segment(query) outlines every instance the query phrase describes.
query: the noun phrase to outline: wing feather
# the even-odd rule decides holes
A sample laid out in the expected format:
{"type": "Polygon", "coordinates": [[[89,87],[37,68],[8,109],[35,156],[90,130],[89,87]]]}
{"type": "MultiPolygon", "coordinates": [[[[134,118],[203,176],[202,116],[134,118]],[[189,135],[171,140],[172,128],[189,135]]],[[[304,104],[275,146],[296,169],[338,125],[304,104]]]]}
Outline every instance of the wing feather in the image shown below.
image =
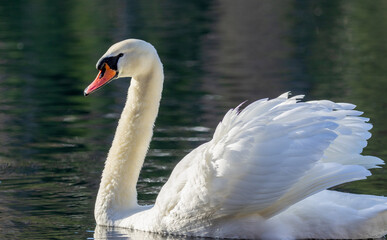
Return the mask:
{"type": "Polygon", "coordinates": [[[364,178],[371,173],[365,168],[372,168],[384,162],[374,156],[364,156],[360,154],[365,146],[370,135],[369,131],[372,127],[367,118],[359,117],[363,113],[353,109],[356,105],[345,103],[335,103],[327,100],[300,102],[303,96],[295,96],[290,99],[286,93],[272,100],[264,99],[252,103],[240,111],[240,107],[228,111],[217,127],[212,140],[199,147],[186,156],[175,168],[170,178],[161,191],[156,201],[159,214],[170,221],[187,220],[187,224],[192,224],[192,219],[215,219],[255,214],[268,218],[273,216],[311,195],[335,185],[364,178]]]}

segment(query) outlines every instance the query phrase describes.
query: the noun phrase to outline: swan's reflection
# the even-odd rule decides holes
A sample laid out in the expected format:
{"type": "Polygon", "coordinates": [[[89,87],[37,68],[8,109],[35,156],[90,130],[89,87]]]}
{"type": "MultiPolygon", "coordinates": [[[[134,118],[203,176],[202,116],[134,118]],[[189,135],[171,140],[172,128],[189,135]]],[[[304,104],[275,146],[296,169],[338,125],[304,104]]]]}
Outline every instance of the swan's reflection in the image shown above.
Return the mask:
{"type": "Polygon", "coordinates": [[[96,226],[94,233],[94,239],[97,240],[113,240],[124,239],[141,240],[145,239],[150,240],[175,240],[188,239],[193,240],[206,239],[204,238],[199,238],[179,236],[165,235],[135,230],[122,228],[116,228],[101,226],[96,226]]]}
{"type": "MultiPolygon", "coordinates": [[[[96,226],[94,233],[94,240],[120,240],[124,239],[139,240],[192,240],[207,240],[211,238],[205,238],[177,236],[165,235],[135,230],[122,228],[116,228],[100,226],[96,226]]],[[[373,240],[384,240],[383,236],[382,238],[377,238],[373,240]]]]}

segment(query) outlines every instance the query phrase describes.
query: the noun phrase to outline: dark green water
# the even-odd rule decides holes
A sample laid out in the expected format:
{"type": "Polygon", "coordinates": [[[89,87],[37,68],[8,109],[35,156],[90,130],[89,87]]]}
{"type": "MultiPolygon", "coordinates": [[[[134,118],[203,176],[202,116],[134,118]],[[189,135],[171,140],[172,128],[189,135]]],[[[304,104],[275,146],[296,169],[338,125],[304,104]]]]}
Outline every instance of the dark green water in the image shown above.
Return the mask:
{"type": "MultiPolygon", "coordinates": [[[[125,98],[130,80],[118,80],[87,98],[82,96],[83,89],[96,77],[95,63],[111,44],[127,38],[141,38],[155,45],[164,64],[166,78],[160,112],[156,125],[154,137],[138,186],[140,204],[151,204],[177,162],[192,149],[210,139],[216,125],[226,111],[244,101],[277,96],[289,90],[296,94],[306,94],[306,99],[328,99],[356,104],[374,124],[373,137],[364,153],[387,160],[387,64],[387,2],[382,0],[366,1],[231,1],[184,1],[176,0],[124,1],[80,0],[52,1],[51,0],[0,1],[0,239],[80,239],[93,238],[95,227],[93,208],[102,169],[125,98]]],[[[335,187],[343,191],[382,195],[387,195],[387,168],[373,170],[374,175],[367,180],[335,187]]],[[[126,231],[96,229],[96,238],[164,239],[162,237],[126,231]]]]}

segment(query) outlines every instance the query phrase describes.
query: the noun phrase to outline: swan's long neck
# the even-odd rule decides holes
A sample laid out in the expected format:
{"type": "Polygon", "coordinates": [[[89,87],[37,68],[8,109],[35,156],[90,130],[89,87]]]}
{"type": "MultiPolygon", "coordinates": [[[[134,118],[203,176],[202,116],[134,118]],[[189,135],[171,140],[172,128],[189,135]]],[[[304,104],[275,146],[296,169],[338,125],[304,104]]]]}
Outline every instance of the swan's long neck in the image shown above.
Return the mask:
{"type": "Polygon", "coordinates": [[[138,207],[136,185],[151,139],[153,132],[153,127],[158,111],[161,96],[163,81],[163,72],[161,63],[157,56],[149,71],[132,78],[125,107],[120,118],[114,139],[106,161],[97,198],[95,210],[95,216],[98,224],[107,224],[108,216],[124,210],[136,209],[138,207]]]}

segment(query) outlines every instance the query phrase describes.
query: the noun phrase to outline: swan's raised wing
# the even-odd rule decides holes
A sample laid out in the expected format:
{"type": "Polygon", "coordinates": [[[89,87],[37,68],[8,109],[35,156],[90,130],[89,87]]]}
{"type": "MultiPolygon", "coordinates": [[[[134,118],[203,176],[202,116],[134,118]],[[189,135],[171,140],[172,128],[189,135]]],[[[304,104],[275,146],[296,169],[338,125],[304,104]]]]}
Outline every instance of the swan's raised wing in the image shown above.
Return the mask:
{"type": "Polygon", "coordinates": [[[177,221],[192,224],[192,219],[210,219],[237,218],[254,214],[266,218],[277,214],[297,202],[313,194],[335,185],[364,178],[371,174],[367,169],[383,163],[379,158],[359,155],[370,135],[368,131],[371,127],[366,118],[358,117],[363,113],[353,110],[354,105],[327,101],[299,102],[300,96],[289,98],[287,93],[279,97],[271,100],[264,99],[254,102],[241,111],[237,109],[230,110],[216,129],[213,139],[194,150],[177,165],[170,178],[161,191],[156,201],[155,208],[165,224],[172,224],[177,221]]]}

